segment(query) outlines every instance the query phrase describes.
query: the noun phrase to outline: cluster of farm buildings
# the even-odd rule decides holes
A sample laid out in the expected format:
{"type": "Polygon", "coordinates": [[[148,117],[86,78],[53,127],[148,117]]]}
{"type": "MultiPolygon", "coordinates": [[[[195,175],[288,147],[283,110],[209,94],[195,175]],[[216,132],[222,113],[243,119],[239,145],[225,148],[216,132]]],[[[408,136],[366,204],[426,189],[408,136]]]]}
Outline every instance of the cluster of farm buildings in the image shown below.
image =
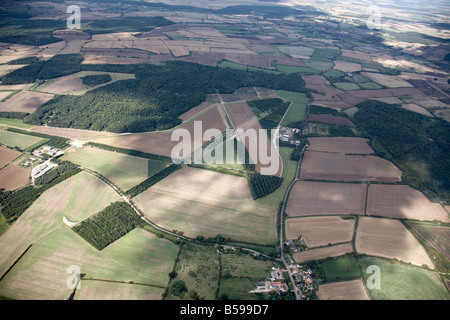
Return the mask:
{"type": "Polygon", "coordinates": [[[295,137],[295,133],[297,133],[301,130],[295,128],[285,127],[281,127],[280,130],[280,138],[279,136],[280,142],[287,143],[289,143],[293,145],[299,146],[301,144],[300,140],[296,139],[295,137]]]}

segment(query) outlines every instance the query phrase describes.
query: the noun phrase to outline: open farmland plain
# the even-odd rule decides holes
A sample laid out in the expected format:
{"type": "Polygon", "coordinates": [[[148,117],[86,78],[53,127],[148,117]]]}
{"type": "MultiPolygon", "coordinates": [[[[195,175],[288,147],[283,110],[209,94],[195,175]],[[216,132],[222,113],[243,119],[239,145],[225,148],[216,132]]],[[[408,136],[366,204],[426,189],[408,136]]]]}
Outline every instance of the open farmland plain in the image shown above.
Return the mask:
{"type": "Polygon", "coordinates": [[[214,237],[218,234],[243,241],[266,244],[274,242],[276,238],[275,221],[275,209],[259,205],[253,200],[245,178],[195,168],[185,167],[156,184],[146,191],[133,198],[133,201],[148,219],[168,230],[178,230],[191,237],[203,236],[208,237],[214,237]],[[203,192],[208,189],[208,193],[203,192]]]}
{"type": "Polygon", "coordinates": [[[356,241],[356,249],[358,253],[363,253],[376,256],[380,256],[392,259],[397,259],[401,261],[408,262],[420,266],[426,265],[430,268],[434,268],[434,264],[430,259],[426,252],[420,244],[415,238],[400,221],[388,219],[365,217],[359,219],[356,241]]]}
{"type": "Polygon", "coordinates": [[[377,216],[400,219],[410,219],[431,221],[436,220],[449,223],[450,219],[447,213],[439,203],[433,203],[428,199],[419,191],[412,188],[406,185],[381,185],[375,184],[370,186],[368,193],[367,212],[368,215],[377,216]]]}
{"type": "Polygon", "coordinates": [[[357,215],[364,215],[366,199],[366,193],[367,187],[365,184],[351,183],[336,183],[312,181],[297,181],[291,190],[286,209],[286,213],[291,217],[322,215],[346,215],[350,214],[357,215]]]}
{"type": "Polygon", "coordinates": [[[71,149],[61,158],[97,172],[112,182],[121,189],[125,191],[138,184],[166,167],[166,163],[160,161],[141,158],[117,153],[100,149],[89,147],[84,147],[81,149],[71,149]]]}
{"type": "MultiPolygon", "coordinates": [[[[0,147],[0,168],[2,168],[12,161],[16,159],[22,155],[22,153],[18,151],[3,147],[0,147]]],[[[0,133],[1,135],[1,131],[0,133]]]]}
{"type": "Polygon", "coordinates": [[[52,99],[55,95],[43,93],[28,91],[21,91],[5,101],[0,104],[0,111],[5,112],[17,112],[32,113],[41,106],[52,99]]]}
{"type": "Polygon", "coordinates": [[[372,148],[368,144],[369,139],[350,137],[309,137],[308,140],[310,144],[307,149],[311,151],[329,152],[333,153],[350,154],[373,154],[374,152],[372,148]]]}
{"type": "Polygon", "coordinates": [[[338,282],[334,283],[324,284],[320,286],[317,292],[318,298],[321,300],[369,300],[369,296],[368,296],[363,283],[361,280],[351,280],[353,281],[338,282]]]}
{"type": "Polygon", "coordinates": [[[305,240],[306,245],[310,248],[339,243],[352,241],[355,222],[353,219],[342,219],[341,217],[310,217],[291,219],[286,220],[286,239],[296,239],[300,236],[305,240]]]}
{"type": "Polygon", "coordinates": [[[31,245],[50,232],[64,225],[63,221],[63,217],[67,217],[68,221],[77,222],[97,212],[107,206],[112,202],[118,200],[119,196],[114,192],[101,180],[87,173],[82,172],[46,191],[39,197],[0,238],[0,248],[3,253],[0,257],[0,274],[4,274],[5,272],[20,255],[31,245]]]}
{"type": "Polygon", "coordinates": [[[299,252],[293,254],[293,259],[298,263],[303,263],[309,261],[320,260],[325,259],[331,257],[335,257],[343,255],[347,253],[353,252],[352,244],[348,243],[333,245],[331,246],[321,247],[299,252]]]}
{"type": "Polygon", "coordinates": [[[367,181],[396,182],[401,181],[401,171],[390,162],[386,160],[376,156],[343,155],[339,154],[320,152],[306,151],[304,160],[302,166],[300,176],[303,179],[332,180],[335,181],[367,181]]]}
{"type": "MultiPolygon", "coordinates": [[[[178,0],[145,1],[81,0],[75,3],[82,11],[82,30],[65,30],[68,3],[60,0],[38,1],[3,1],[0,19],[0,300],[272,300],[278,307],[277,300],[400,300],[449,300],[450,248],[450,184],[448,151],[450,108],[448,6],[442,2],[424,3],[408,0],[378,4],[384,10],[380,28],[368,28],[367,1],[311,0],[304,6],[285,1],[248,0],[244,2],[199,0],[186,4],[178,0]],[[209,129],[254,129],[286,127],[279,152],[281,166],[272,177],[257,174],[264,168],[259,154],[255,167],[239,164],[172,165],[169,158],[199,158],[195,151],[210,151],[224,143],[201,138],[202,146],[193,143],[193,139],[171,139],[177,129],[186,129],[192,138],[199,138],[199,123],[202,135],[209,129]],[[69,265],[81,267],[80,288],[68,289],[69,265]],[[370,289],[370,266],[380,267],[381,288],[370,289]],[[37,180],[30,176],[30,171],[44,162],[56,165],[37,180]],[[64,155],[31,152],[45,146],[61,149],[64,155]],[[274,291],[279,280],[289,288],[287,292],[274,291]],[[260,292],[265,281],[272,282],[272,292],[260,292]]],[[[246,139],[247,154],[261,148],[246,139]]],[[[259,141],[269,147],[272,136],[263,134],[259,141]]],[[[166,317],[179,309],[162,310],[166,317]]]]}
{"type": "Polygon", "coordinates": [[[82,280],[80,290],[77,294],[78,299],[89,299],[96,300],[105,298],[104,290],[99,292],[93,289],[96,283],[105,281],[117,281],[110,284],[116,286],[117,291],[111,291],[108,296],[111,299],[131,299],[141,297],[160,299],[168,280],[168,272],[172,269],[177,252],[177,247],[168,241],[158,238],[144,230],[137,229],[110,246],[102,255],[67,227],[62,227],[35,243],[10,273],[1,281],[0,288],[2,292],[12,298],[32,300],[52,300],[56,299],[61,300],[67,299],[72,292],[66,285],[68,276],[67,268],[72,265],[77,265],[85,275],[86,280],[82,280]],[[122,290],[125,284],[131,285],[128,281],[140,282],[127,290],[122,290]]]}
{"type": "MultiPolygon", "coordinates": [[[[89,138],[89,141],[127,149],[137,150],[170,157],[175,146],[180,145],[186,149],[190,148],[193,152],[193,141],[171,141],[172,130],[169,131],[153,132],[138,134],[133,134],[119,135],[108,137],[101,137],[89,138]]],[[[194,121],[202,121],[202,127],[204,131],[210,128],[215,128],[224,131],[228,128],[222,108],[216,107],[212,107],[191,120],[184,123],[179,127],[188,130],[192,137],[194,137],[194,121]]]]}

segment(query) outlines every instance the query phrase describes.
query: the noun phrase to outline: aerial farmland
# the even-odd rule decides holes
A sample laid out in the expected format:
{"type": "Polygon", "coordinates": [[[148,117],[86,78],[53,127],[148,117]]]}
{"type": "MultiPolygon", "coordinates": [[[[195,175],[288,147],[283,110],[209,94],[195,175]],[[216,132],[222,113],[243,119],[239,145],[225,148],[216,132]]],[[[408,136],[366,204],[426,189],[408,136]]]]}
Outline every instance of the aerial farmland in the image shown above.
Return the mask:
{"type": "MultiPolygon", "coordinates": [[[[187,4],[181,1],[77,1],[71,21],[67,2],[54,0],[44,1],[4,1],[0,16],[0,300],[159,300],[175,306],[207,300],[270,303],[274,315],[279,300],[450,300],[450,180],[448,146],[450,139],[450,59],[448,5],[437,1],[426,5],[409,0],[400,4],[385,0],[373,8],[382,12],[380,25],[373,27],[367,17],[368,4],[363,1],[305,1],[304,5],[277,1],[249,0],[244,2],[199,0],[187,4]],[[80,9],[80,26],[69,25],[80,9]]],[[[166,312],[179,316],[180,310],[176,306],[166,312]]]]}

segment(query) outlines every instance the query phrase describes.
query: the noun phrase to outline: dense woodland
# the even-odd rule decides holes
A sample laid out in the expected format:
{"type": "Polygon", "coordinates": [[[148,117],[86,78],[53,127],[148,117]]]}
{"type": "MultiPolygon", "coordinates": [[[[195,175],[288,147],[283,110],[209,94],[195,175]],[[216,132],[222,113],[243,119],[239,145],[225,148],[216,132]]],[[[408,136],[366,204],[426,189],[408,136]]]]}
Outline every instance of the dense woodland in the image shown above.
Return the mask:
{"type": "Polygon", "coordinates": [[[131,206],[124,202],[115,202],[110,205],[98,213],[76,225],[72,229],[99,251],[103,249],[135,228],[143,224],[143,220],[135,213],[131,206]]]}
{"type": "Polygon", "coordinates": [[[273,192],[280,187],[283,181],[283,177],[272,176],[266,175],[262,175],[256,172],[247,172],[247,178],[253,199],[258,199],[263,197],[273,192]]]}
{"type": "Polygon", "coordinates": [[[379,155],[391,161],[402,170],[404,182],[420,190],[432,199],[445,201],[450,204],[450,159],[448,155],[450,151],[450,124],[442,120],[425,116],[405,110],[398,106],[376,101],[367,101],[356,106],[361,109],[354,116],[353,121],[371,140],[372,147],[379,155]]]}
{"type": "Polygon", "coordinates": [[[162,63],[130,65],[81,65],[82,55],[59,55],[46,62],[38,62],[18,70],[29,68],[22,72],[13,72],[2,79],[7,83],[14,84],[52,78],[83,70],[112,72],[135,73],[136,79],[118,81],[88,92],[81,96],[59,95],[41,107],[35,112],[24,119],[25,123],[51,126],[114,132],[140,132],[169,129],[182,123],[178,116],[204,101],[207,94],[222,93],[232,93],[240,87],[254,86],[302,92],[305,91],[304,83],[300,75],[274,75],[261,72],[250,72],[206,66],[178,61],[162,63]]]}
{"type": "Polygon", "coordinates": [[[81,78],[83,84],[87,86],[94,86],[106,83],[110,81],[111,81],[111,76],[107,74],[103,74],[99,75],[91,75],[85,76],[81,78]]]}

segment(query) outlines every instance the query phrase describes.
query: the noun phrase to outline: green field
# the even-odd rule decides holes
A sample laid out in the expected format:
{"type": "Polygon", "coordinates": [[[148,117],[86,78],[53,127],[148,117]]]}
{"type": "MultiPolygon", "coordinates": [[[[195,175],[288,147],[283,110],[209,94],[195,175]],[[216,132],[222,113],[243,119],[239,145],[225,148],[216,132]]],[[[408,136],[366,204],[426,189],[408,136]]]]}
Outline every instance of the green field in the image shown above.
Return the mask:
{"type": "Polygon", "coordinates": [[[353,116],[358,110],[358,108],[356,107],[351,107],[353,108],[345,109],[346,110],[342,111],[350,117],[354,117],[353,116]]]}
{"type": "MultiPolygon", "coordinates": [[[[134,281],[148,286],[136,285],[154,295],[160,296],[168,282],[168,273],[172,270],[178,250],[177,246],[167,240],[161,239],[142,229],[133,230],[129,234],[106,249],[99,255],[97,251],[67,227],[61,227],[36,242],[0,283],[0,295],[15,299],[56,299],[60,300],[67,299],[72,290],[67,289],[66,282],[70,274],[66,272],[67,268],[72,265],[78,266],[85,278],[112,281],[125,282],[134,281]]],[[[128,299],[129,290],[123,287],[122,299],[128,299]]],[[[86,289],[83,284],[92,283],[88,280],[82,280],[81,290],[86,289]]],[[[93,296],[94,300],[102,296],[93,296]]],[[[103,287],[108,287],[106,282],[103,287]]]]}
{"type": "Polygon", "coordinates": [[[232,62],[228,61],[224,61],[217,65],[221,68],[229,68],[237,70],[246,71],[261,71],[267,73],[275,74],[276,75],[280,74],[280,72],[259,68],[245,65],[232,62]]]}
{"type": "Polygon", "coordinates": [[[398,263],[393,263],[382,260],[360,259],[359,261],[365,282],[372,274],[366,272],[367,268],[372,265],[377,265],[380,269],[380,281],[381,279],[380,289],[369,289],[368,292],[370,297],[375,300],[449,300],[450,296],[444,285],[441,281],[438,274],[428,271],[398,263]]]}
{"type": "Polygon", "coordinates": [[[119,200],[119,195],[98,178],[85,172],[81,172],[45,191],[9,228],[0,239],[0,251],[6,254],[0,256],[0,274],[2,274],[23,251],[31,244],[53,231],[61,227],[65,227],[63,220],[64,217],[73,222],[77,222],[94,214],[109,205],[111,202],[119,200]]]}
{"type": "Polygon", "coordinates": [[[374,89],[379,89],[383,88],[382,86],[374,82],[363,82],[358,84],[361,89],[369,89],[367,90],[374,89]]]}
{"type": "Polygon", "coordinates": [[[326,281],[337,281],[348,280],[362,277],[361,276],[361,272],[359,268],[357,260],[352,256],[344,256],[335,260],[324,262],[321,265],[326,281]]]}
{"type": "Polygon", "coordinates": [[[89,147],[85,147],[81,149],[76,149],[72,152],[68,152],[62,158],[62,160],[67,160],[97,172],[107,178],[117,186],[123,190],[127,190],[143,181],[154,174],[165,168],[167,164],[163,162],[155,160],[141,158],[104,150],[89,147]]]}
{"type": "Polygon", "coordinates": [[[2,125],[16,127],[24,129],[28,129],[34,126],[26,124],[20,119],[14,119],[4,118],[0,118],[0,125],[2,125]]]}
{"type": "Polygon", "coordinates": [[[332,69],[334,65],[333,63],[328,61],[310,60],[305,60],[304,63],[306,67],[307,67],[321,71],[324,71],[332,69]]]}
{"type": "Polygon", "coordinates": [[[289,159],[293,150],[294,149],[287,147],[280,147],[279,152],[282,158],[283,162],[283,174],[282,172],[283,181],[280,187],[272,193],[262,198],[256,200],[258,204],[274,207],[278,207],[284,196],[288,186],[292,182],[295,177],[297,162],[289,159]]]}
{"type": "Polygon", "coordinates": [[[332,84],[337,88],[345,91],[350,90],[359,90],[360,88],[357,84],[348,82],[337,82],[332,84]]]}
{"type": "Polygon", "coordinates": [[[40,144],[44,139],[38,137],[5,131],[0,131],[0,143],[3,144],[7,145],[11,147],[18,147],[23,150],[27,150],[33,148],[33,146],[40,144]]]}
{"type": "MultiPolygon", "coordinates": [[[[201,246],[186,242],[182,247],[176,264],[174,270],[178,275],[171,282],[171,284],[176,281],[183,281],[188,291],[194,290],[201,298],[208,300],[214,300],[216,297],[216,293],[218,288],[219,274],[219,263],[218,256],[214,247],[212,246],[201,246]]],[[[176,295],[172,294],[169,286],[169,293],[167,297],[168,300],[177,300],[185,296],[176,295]]]]}
{"type": "Polygon", "coordinates": [[[291,66],[287,65],[277,64],[277,71],[288,74],[295,73],[305,73],[310,74],[308,73],[314,74],[318,74],[322,72],[320,70],[308,67],[296,66],[291,66]]]}
{"type": "Polygon", "coordinates": [[[247,293],[249,291],[255,289],[257,283],[270,276],[270,272],[273,265],[272,261],[256,260],[249,254],[225,253],[221,255],[222,274],[218,296],[220,298],[225,296],[229,299],[234,300],[246,300],[261,299],[261,295],[247,293]]]}
{"type": "Polygon", "coordinates": [[[277,92],[279,97],[292,102],[292,104],[290,108],[287,112],[281,124],[283,127],[293,122],[304,121],[306,117],[307,104],[309,103],[309,98],[304,93],[300,93],[289,91],[279,90],[277,92]]]}

